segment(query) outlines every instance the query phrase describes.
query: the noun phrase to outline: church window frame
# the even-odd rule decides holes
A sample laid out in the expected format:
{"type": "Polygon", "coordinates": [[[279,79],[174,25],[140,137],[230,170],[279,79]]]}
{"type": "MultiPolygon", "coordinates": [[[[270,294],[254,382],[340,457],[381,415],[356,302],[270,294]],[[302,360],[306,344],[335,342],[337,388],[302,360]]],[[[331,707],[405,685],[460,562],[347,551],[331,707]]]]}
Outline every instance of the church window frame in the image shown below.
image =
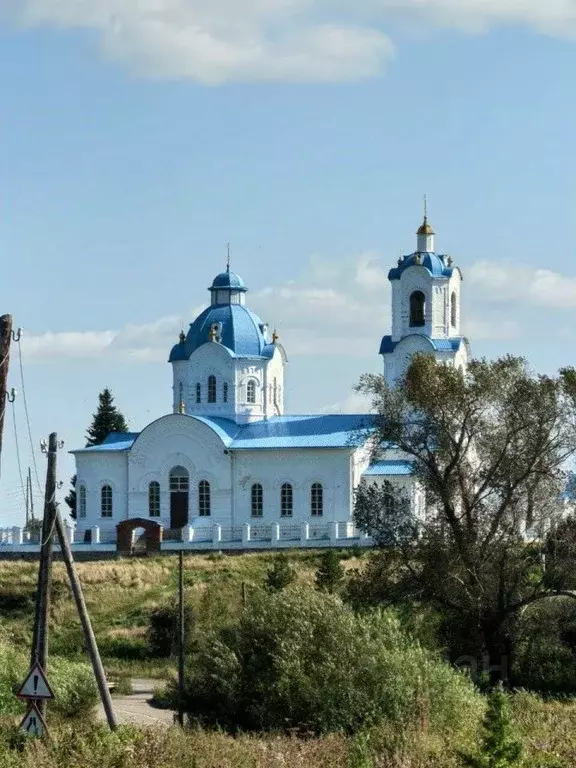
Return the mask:
{"type": "Polygon", "coordinates": [[[189,473],[187,469],[180,465],[172,467],[169,473],[169,484],[170,492],[189,492],[189,473]]]}
{"type": "Polygon", "coordinates": [[[227,382],[223,382],[223,388],[222,392],[223,396],[223,402],[226,403],[228,402],[228,398],[229,386],[227,382]]]}
{"type": "Polygon", "coordinates": [[[281,487],[280,496],[280,516],[284,518],[291,517],[293,516],[293,486],[289,483],[283,483],[281,487]]]}
{"type": "Polygon", "coordinates": [[[259,518],[263,517],[263,486],[259,483],[254,483],[251,488],[251,517],[255,518],[259,518]]]}
{"type": "Polygon", "coordinates": [[[80,484],[78,491],[78,516],[82,519],[86,518],[87,508],[87,490],[85,484],[80,484]]]}
{"type": "Polygon", "coordinates": [[[419,289],[411,292],[409,299],[409,323],[410,327],[421,327],[425,326],[426,320],[426,298],[424,292],[419,289]]]}
{"type": "Polygon", "coordinates": [[[158,481],[150,481],[148,488],[148,511],[149,517],[160,517],[160,485],[158,481]]]}
{"type": "Polygon", "coordinates": [[[256,404],[256,383],[254,379],[250,379],[247,383],[246,388],[246,402],[249,404],[256,404]]]}
{"type": "Polygon", "coordinates": [[[109,518],[113,517],[113,491],[111,485],[106,484],[101,487],[101,497],[100,501],[101,517],[104,518],[109,518]]]}
{"type": "Polygon", "coordinates": [[[322,517],[324,509],[324,489],[322,483],[318,482],[314,482],[311,486],[310,493],[310,513],[312,517],[322,517]]]}
{"type": "Polygon", "coordinates": [[[196,403],[199,404],[201,403],[201,386],[200,382],[196,382],[196,403]]]}
{"type": "Polygon", "coordinates": [[[217,383],[216,376],[212,374],[208,378],[208,385],[207,389],[208,395],[208,403],[217,403],[217,383]]]}
{"type": "Polygon", "coordinates": [[[396,499],[391,491],[386,491],[382,497],[382,511],[384,515],[394,515],[396,507],[396,499]]]}
{"type": "Polygon", "coordinates": [[[210,483],[206,480],[201,480],[198,484],[198,512],[200,517],[211,517],[211,490],[210,483]]]}
{"type": "Polygon", "coordinates": [[[450,311],[451,327],[456,329],[457,323],[457,301],[456,292],[452,291],[450,299],[450,311]]]}

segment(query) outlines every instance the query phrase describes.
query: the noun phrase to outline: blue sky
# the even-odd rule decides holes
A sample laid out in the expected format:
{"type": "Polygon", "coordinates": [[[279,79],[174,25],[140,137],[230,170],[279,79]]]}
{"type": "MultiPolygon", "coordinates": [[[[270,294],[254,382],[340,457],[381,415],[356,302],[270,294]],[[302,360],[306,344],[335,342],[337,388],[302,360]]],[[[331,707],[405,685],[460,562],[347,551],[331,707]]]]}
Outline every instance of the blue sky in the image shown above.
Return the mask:
{"type": "MultiPolygon", "coordinates": [[[[401,252],[413,251],[425,191],[439,250],[451,254],[464,272],[463,315],[474,355],[490,357],[509,352],[525,355],[537,370],[550,371],[574,361],[576,163],[573,76],[576,65],[576,3],[521,0],[503,5],[482,0],[244,0],[0,0],[0,252],[4,256],[0,312],[10,312],[23,328],[22,351],[34,446],[53,429],[66,440],[58,475],[67,484],[74,465],[66,449],[80,447],[100,390],[108,385],[135,431],[171,407],[171,371],[165,360],[182,324],[186,327],[209,298],[206,288],[225,262],[226,242],[232,242],[232,266],[250,286],[249,303],[279,332],[288,354],[287,401],[290,412],[359,409],[351,388],[363,371],[380,371],[379,338],[390,329],[387,271],[401,252]]],[[[0,524],[19,523],[22,513],[12,416],[8,411],[2,464],[0,524]]],[[[15,402],[22,466],[31,463],[21,398],[15,402]]],[[[21,390],[15,344],[9,384],[21,390]]],[[[41,485],[46,462],[37,455],[41,485]]]]}

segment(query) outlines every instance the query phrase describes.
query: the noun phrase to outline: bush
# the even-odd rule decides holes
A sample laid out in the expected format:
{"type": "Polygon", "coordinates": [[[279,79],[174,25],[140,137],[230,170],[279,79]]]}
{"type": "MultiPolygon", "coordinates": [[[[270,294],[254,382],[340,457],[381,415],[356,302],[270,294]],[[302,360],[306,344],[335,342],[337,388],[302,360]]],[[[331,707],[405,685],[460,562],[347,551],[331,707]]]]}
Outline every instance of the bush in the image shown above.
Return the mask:
{"type": "MultiPolygon", "coordinates": [[[[64,717],[71,717],[91,711],[97,703],[98,697],[97,689],[90,666],[84,663],[70,662],[58,657],[50,657],[48,661],[48,678],[56,698],[48,705],[50,709],[64,717]]],[[[28,670],[29,662],[27,655],[0,639],[0,715],[13,715],[22,713],[24,706],[15,696],[28,670]]]]}
{"type": "Polygon", "coordinates": [[[483,704],[469,681],[406,636],[394,612],[378,610],[359,616],[337,598],[305,589],[278,593],[254,595],[237,626],[205,637],[203,649],[192,658],[187,669],[185,705],[193,720],[234,730],[238,728],[252,730],[302,727],[315,732],[340,731],[352,733],[383,721],[403,725],[425,718],[432,727],[439,729],[475,725],[483,704]]]}
{"type": "Polygon", "coordinates": [[[484,734],[482,742],[481,753],[479,757],[469,757],[463,756],[465,764],[471,768],[511,768],[520,762],[522,751],[521,743],[515,738],[512,727],[507,693],[505,694],[501,685],[490,693],[488,700],[488,708],[484,721],[484,734]]]}
{"type": "Polygon", "coordinates": [[[267,571],[266,581],[266,585],[269,591],[274,592],[281,591],[294,581],[295,577],[295,572],[286,554],[282,553],[277,555],[274,561],[273,567],[267,571]]]}
{"type": "MultiPolygon", "coordinates": [[[[148,633],[148,643],[150,655],[155,658],[168,658],[177,652],[179,621],[179,606],[171,605],[157,609],[150,615],[148,633]]],[[[190,607],[187,603],[184,607],[184,616],[185,636],[189,638],[194,616],[190,607]]]]}
{"type": "Polygon", "coordinates": [[[328,549],[322,555],[319,569],[316,573],[315,580],[316,588],[331,593],[336,592],[343,583],[345,575],[345,571],[341,564],[338,554],[333,549],[328,549]]]}

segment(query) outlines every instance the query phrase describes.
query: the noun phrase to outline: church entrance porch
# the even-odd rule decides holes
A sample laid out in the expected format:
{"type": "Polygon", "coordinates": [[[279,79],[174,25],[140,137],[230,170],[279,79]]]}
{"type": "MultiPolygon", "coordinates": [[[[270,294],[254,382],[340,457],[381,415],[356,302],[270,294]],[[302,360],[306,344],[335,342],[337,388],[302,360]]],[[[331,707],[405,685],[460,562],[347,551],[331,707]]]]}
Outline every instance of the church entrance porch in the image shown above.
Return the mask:
{"type": "Polygon", "coordinates": [[[189,476],[188,471],[183,467],[179,466],[173,468],[170,472],[169,480],[170,482],[170,526],[171,530],[180,529],[188,524],[189,488],[189,476]]]}

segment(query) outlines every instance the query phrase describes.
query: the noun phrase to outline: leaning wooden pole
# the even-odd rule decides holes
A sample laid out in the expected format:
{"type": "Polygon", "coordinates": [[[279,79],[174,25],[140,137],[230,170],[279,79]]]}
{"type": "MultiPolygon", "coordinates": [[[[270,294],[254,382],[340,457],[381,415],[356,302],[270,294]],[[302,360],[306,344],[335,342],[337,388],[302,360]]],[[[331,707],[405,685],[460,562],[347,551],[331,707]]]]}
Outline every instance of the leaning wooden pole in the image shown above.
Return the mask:
{"type": "MultiPolygon", "coordinates": [[[[31,657],[31,663],[38,662],[45,672],[46,669],[48,650],[48,641],[51,580],[51,570],[53,554],[54,518],[56,507],[55,499],[56,485],[56,461],[58,446],[56,433],[50,433],[47,453],[48,459],[45,490],[44,514],[41,535],[41,543],[34,627],[31,657]]],[[[45,711],[45,701],[40,701],[39,708],[42,715],[45,711]]]]}
{"type": "Polygon", "coordinates": [[[59,540],[62,553],[76,605],[81,622],[87,649],[90,658],[101,699],[110,729],[115,730],[118,724],[100,655],[83,594],[82,588],[76,570],[71,549],[60,513],[57,508],[55,519],[56,530],[59,540]]]}

